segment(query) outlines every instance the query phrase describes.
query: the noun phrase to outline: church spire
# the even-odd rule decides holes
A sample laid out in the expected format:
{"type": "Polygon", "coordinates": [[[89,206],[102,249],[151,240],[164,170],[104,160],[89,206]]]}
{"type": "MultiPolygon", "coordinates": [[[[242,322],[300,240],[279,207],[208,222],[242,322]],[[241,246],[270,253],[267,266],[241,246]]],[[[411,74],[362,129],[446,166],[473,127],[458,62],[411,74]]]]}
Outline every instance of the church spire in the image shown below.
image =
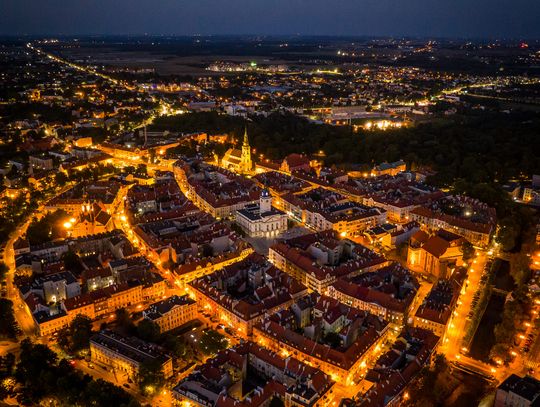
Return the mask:
{"type": "Polygon", "coordinates": [[[247,130],[247,126],[245,126],[245,129],[243,141],[243,146],[248,146],[249,148],[249,143],[247,130]]]}
{"type": "Polygon", "coordinates": [[[250,173],[252,169],[253,165],[251,158],[251,148],[249,142],[247,131],[247,127],[246,125],[244,136],[242,147],[241,155],[240,172],[245,173],[250,173]]]}

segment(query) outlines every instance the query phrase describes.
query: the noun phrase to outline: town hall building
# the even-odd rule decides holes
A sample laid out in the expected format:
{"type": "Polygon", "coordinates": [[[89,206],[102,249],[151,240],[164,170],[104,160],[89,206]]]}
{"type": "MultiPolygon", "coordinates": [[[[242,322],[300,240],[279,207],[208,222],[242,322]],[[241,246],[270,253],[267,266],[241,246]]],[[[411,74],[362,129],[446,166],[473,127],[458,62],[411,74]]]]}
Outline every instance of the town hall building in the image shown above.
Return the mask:
{"type": "Polygon", "coordinates": [[[284,212],[272,207],[272,198],[268,190],[264,189],[261,194],[259,203],[248,204],[245,208],[237,211],[236,216],[236,221],[241,228],[251,237],[263,237],[274,238],[282,232],[287,230],[287,216],[284,212]]]}

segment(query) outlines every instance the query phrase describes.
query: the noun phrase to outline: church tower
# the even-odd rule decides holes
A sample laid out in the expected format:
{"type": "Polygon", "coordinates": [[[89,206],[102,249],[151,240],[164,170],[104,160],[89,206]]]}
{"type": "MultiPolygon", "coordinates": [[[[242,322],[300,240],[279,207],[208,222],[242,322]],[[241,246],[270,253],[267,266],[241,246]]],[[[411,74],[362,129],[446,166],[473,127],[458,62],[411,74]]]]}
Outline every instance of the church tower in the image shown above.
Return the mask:
{"type": "Polygon", "coordinates": [[[251,148],[249,144],[248,136],[247,131],[247,127],[246,127],[242,146],[241,157],[240,168],[240,172],[245,173],[251,173],[253,165],[251,158],[251,148]]]}

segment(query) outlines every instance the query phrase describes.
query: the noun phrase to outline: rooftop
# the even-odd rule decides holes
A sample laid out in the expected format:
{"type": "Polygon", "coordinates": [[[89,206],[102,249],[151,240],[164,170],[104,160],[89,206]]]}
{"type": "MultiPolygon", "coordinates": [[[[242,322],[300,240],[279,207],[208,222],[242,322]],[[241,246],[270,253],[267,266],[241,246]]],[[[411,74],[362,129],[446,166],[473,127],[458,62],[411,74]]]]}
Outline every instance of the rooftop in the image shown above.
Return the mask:
{"type": "Polygon", "coordinates": [[[192,281],[190,285],[195,289],[207,296],[245,320],[249,320],[257,317],[292,299],[297,297],[306,292],[306,288],[288,275],[273,267],[263,256],[253,253],[243,260],[226,267],[211,274],[192,281]]]}
{"type": "Polygon", "coordinates": [[[293,398],[301,398],[309,401],[307,405],[311,405],[325,395],[334,383],[329,377],[319,370],[290,357],[284,358],[252,342],[245,342],[235,347],[222,351],[202,365],[198,366],[195,371],[175,386],[174,391],[188,398],[203,400],[216,406],[255,407],[274,397],[278,397],[283,401],[288,393],[293,398]],[[227,390],[241,381],[241,399],[236,392],[223,391],[224,387],[227,390]],[[262,370],[259,366],[266,366],[262,370]]]}
{"type": "Polygon", "coordinates": [[[352,308],[332,298],[313,293],[308,296],[307,308],[303,307],[310,312],[309,321],[305,321],[300,315],[296,305],[306,300],[302,299],[286,310],[278,312],[256,325],[255,328],[271,337],[292,347],[301,352],[346,370],[350,369],[353,365],[378,339],[388,325],[386,321],[367,312],[352,308]],[[327,337],[331,332],[339,338],[339,344],[327,337]]]}
{"type": "Polygon", "coordinates": [[[534,403],[533,405],[537,405],[536,403],[540,403],[540,382],[534,378],[529,376],[522,377],[512,374],[499,385],[498,389],[508,392],[511,392],[518,395],[526,400],[534,403]]]}
{"type": "Polygon", "coordinates": [[[163,364],[171,358],[164,353],[163,349],[154,344],[148,343],[137,338],[124,336],[110,330],[104,330],[99,333],[94,335],[90,339],[90,343],[96,344],[104,347],[133,361],[138,364],[149,362],[157,361],[163,364]]]}
{"type": "Polygon", "coordinates": [[[334,289],[354,298],[367,302],[374,303],[391,311],[403,313],[406,311],[412,302],[420,285],[414,276],[406,269],[402,267],[397,263],[393,263],[392,265],[381,268],[375,271],[363,273],[355,277],[338,279],[333,285],[334,289]]]}
{"type": "Polygon", "coordinates": [[[143,313],[145,317],[149,319],[154,320],[158,319],[169,312],[176,307],[181,307],[187,305],[195,304],[195,301],[187,295],[180,296],[176,295],[175,295],[163,300],[150,305],[143,313]]]}
{"type": "Polygon", "coordinates": [[[307,273],[312,274],[318,279],[323,280],[330,276],[337,278],[342,277],[369,267],[382,265],[388,261],[382,256],[368,249],[349,240],[339,238],[337,232],[331,230],[278,241],[270,248],[307,273]]]}

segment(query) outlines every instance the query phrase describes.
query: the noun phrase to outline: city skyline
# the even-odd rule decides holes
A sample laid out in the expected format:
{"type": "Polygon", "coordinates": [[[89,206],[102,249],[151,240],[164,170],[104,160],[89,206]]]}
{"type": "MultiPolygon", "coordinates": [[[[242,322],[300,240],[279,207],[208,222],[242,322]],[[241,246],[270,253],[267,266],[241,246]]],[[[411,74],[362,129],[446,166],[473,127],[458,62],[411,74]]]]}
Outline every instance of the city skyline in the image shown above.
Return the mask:
{"type": "Polygon", "coordinates": [[[4,0],[0,14],[0,381],[0,403],[7,406],[240,407],[534,407],[540,404],[540,85],[540,7],[529,1],[409,1],[406,5],[393,0],[251,0],[169,0],[63,1],[4,0]]]}

